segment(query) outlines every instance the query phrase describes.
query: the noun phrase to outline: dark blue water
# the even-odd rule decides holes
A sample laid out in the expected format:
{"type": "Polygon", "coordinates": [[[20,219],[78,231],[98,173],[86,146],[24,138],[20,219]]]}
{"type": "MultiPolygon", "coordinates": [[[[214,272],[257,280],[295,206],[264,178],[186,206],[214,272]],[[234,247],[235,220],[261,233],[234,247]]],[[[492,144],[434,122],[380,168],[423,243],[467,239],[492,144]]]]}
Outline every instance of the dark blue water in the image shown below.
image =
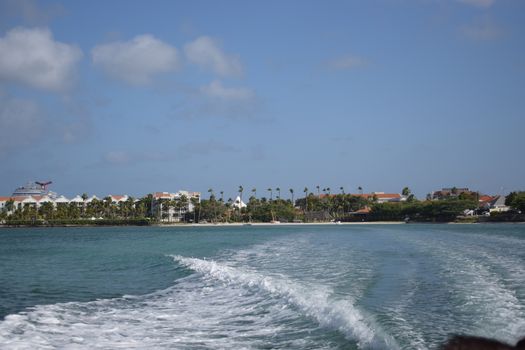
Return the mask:
{"type": "Polygon", "coordinates": [[[488,336],[511,342],[525,335],[525,225],[345,225],[305,226],[226,227],[0,229],[0,349],[63,348],[86,349],[98,348],[251,349],[370,349],[433,349],[453,333],[488,336]]]}

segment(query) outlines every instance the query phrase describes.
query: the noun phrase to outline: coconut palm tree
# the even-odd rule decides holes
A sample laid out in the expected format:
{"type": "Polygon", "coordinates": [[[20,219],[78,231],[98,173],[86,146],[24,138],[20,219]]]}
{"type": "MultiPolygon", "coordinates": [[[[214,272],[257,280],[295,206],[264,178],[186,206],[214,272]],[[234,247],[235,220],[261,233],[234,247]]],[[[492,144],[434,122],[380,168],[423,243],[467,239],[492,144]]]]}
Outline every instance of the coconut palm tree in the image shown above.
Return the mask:
{"type": "Polygon", "coordinates": [[[270,192],[270,200],[274,199],[273,198],[273,192],[272,188],[269,188],[266,190],[270,192]]]}
{"type": "Polygon", "coordinates": [[[239,192],[240,201],[239,206],[239,216],[242,220],[242,212],[241,214],[242,208],[242,195],[244,190],[243,186],[239,186],[238,192],[239,192]]]}
{"type": "Polygon", "coordinates": [[[11,198],[6,202],[5,207],[7,211],[7,212],[11,213],[14,209],[14,200],[11,198]]]}
{"type": "Polygon", "coordinates": [[[307,211],[308,207],[308,189],[306,186],[303,191],[305,194],[305,211],[307,211]]]}
{"type": "Polygon", "coordinates": [[[222,201],[220,202],[224,202],[224,191],[220,191],[221,196],[220,200],[222,201]]]}
{"type": "Polygon", "coordinates": [[[239,186],[238,192],[239,192],[241,203],[242,201],[242,195],[244,190],[243,186],[239,186]]]}
{"type": "Polygon", "coordinates": [[[254,195],[255,199],[256,197],[256,190],[257,192],[256,188],[252,188],[252,190],[251,190],[254,195]]]}
{"type": "Polygon", "coordinates": [[[290,187],[289,191],[291,194],[291,198],[292,206],[294,206],[294,190],[291,188],[290,187]]]}
{"type": "Polygon", "coordinates": [[[279,200],[281,195],[280,191],[281,191],[279,186],[278,188],[277,186],[276,190],[278,193],[277,199],[278,198],[279,200]]]}
{"type": "Polygon", "coordinates": [[[320,195],[320,187],[318,184],[316,187],[318,195],[319,198],[320,195]]]}
{"type": "Polygon", "coordinates": [[[341,193],[344,195],[345,194],[343,186],[341,186],[340,189],[341,193]]]}
{"type": "Polygon", "coordinates": [[[331,192],[331,191],[330,187],[327,187],[326,190],[328,194],[329,196],[331,192]]]}
{"type": "Polygon", "coordinates": [[[360,185],[358,188],[359,193],[362,194],[363,194],[363,189],[360,185]]]}

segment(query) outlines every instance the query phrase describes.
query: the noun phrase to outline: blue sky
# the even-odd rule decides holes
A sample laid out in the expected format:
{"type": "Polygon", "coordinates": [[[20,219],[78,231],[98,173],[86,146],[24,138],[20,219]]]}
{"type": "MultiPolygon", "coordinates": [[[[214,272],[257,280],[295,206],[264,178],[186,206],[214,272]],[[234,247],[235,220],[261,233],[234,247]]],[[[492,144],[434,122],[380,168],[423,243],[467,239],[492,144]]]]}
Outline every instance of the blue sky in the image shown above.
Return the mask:
{"type": "Polygon", "coordinates": [[[239,185],[266,195],[266,188],[295,189],[296,193],[319,186],[354,193],[359,185],[366,191],[400,192],[407,185],[420,197],[443,186],[465,186],[490,194],[525,188],[525,137],[525,1],[509,0],[263,1],[154,1],[0,1],[0,194],[7,195],[28,180],[53,180],[52,190],[70,196],[78,193],[143,195],[151,192],[184,189],[206,192],[209,187],[233,197],[239,185]]]}

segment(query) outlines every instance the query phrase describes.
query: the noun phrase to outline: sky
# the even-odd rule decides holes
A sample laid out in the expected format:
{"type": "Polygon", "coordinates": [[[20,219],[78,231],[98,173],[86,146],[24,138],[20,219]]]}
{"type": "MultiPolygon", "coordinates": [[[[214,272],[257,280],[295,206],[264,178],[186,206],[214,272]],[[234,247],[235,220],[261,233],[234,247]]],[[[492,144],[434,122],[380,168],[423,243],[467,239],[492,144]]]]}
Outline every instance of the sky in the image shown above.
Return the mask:
{"type": "Polygon", "coordinates": [[[8,195],[28,181],[53,180],[51,190],[70,197],[84,192],[90,195],[125,194],[140,196],[157,191],[224,191],[226,197],[233,197],[241,184],[247,193],[256,187],[258,196],[268,196],[267,189],[281,187],[282,197],[318,186],[354,194],[360,185],[364,191],[400,192],[406,185],[419,197],[443,187],[468,187],[491,195],[525,189],[525,1],[515,0],[227,1],[68,1],[0,0],[0,195],[8,195]]]}

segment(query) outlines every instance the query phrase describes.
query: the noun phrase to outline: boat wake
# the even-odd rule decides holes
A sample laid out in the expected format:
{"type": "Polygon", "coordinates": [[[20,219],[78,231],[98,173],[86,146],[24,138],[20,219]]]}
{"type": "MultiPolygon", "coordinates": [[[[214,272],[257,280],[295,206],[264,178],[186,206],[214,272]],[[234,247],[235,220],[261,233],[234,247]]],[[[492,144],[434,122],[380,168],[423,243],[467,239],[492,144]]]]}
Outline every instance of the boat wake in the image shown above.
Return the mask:
{"type": "Polygon", "coordinates": [[[257,272],[229,266],[214,261],[173,255],[173,259],[184,266],[203,275],[206,279],[212,279],[229,285],[240,286],[250,289],[256,289],[276,299],[285,301],[286,305],[294,306],[304,315],[316,321],[322,327],[339,331],[349,339],[356,341],[359,348],[380,348],[395,349],[399,348],[394,339],[383,332],[370,316],[366,315],[356,307],[351,300],[339,300],[333,297],[326,288],[309,284],[303,285],[292,281],[281,275],[264,275],[257,272]]]}

